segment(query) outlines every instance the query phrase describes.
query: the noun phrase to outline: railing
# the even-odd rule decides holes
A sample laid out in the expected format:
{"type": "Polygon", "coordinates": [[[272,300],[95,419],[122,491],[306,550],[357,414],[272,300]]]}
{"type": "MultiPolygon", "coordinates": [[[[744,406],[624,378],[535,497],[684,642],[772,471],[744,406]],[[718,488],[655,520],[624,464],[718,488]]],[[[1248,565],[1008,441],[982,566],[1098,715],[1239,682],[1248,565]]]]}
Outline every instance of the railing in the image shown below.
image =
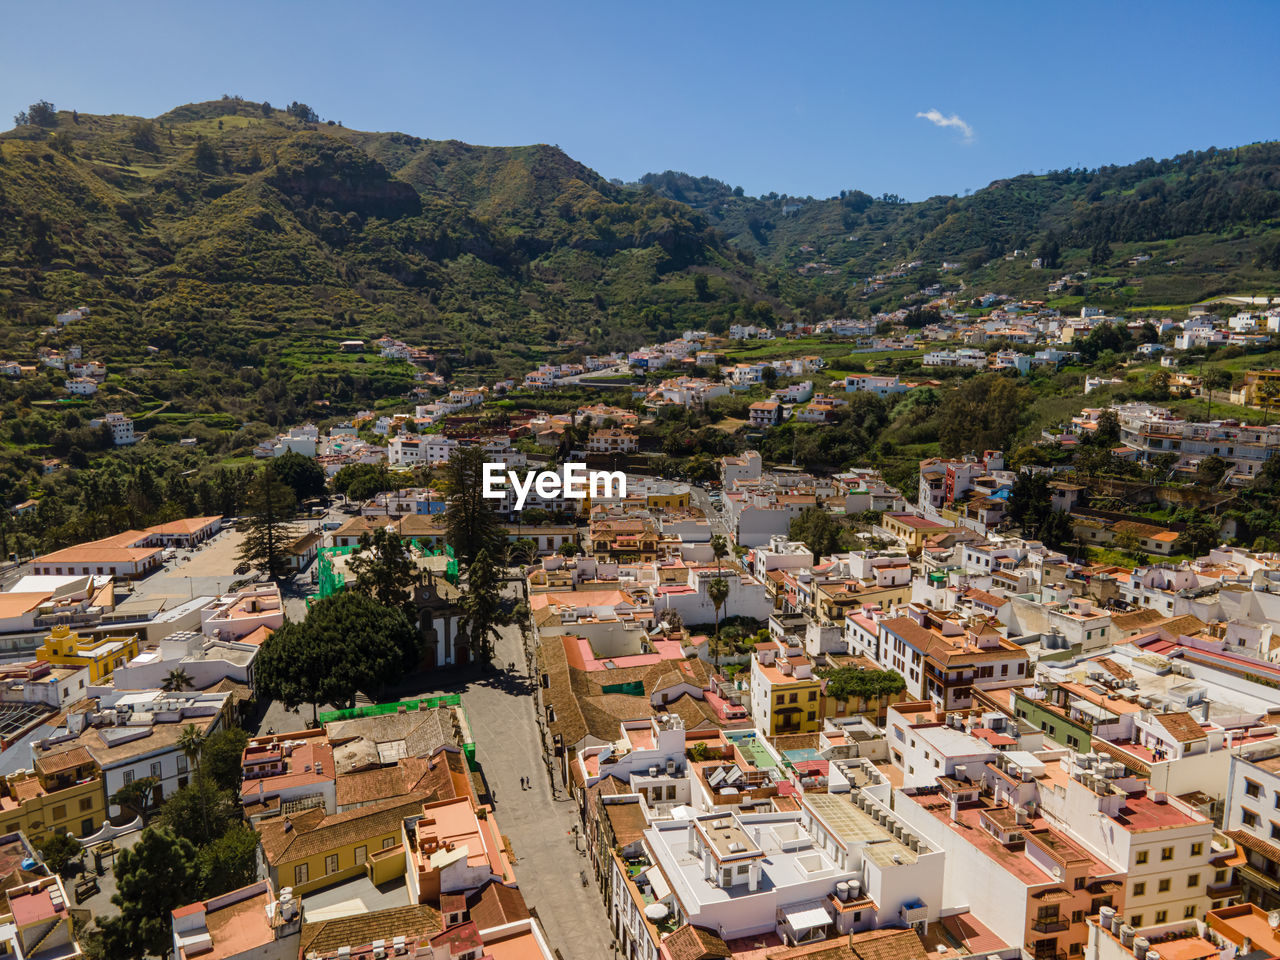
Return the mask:
{"type": "Polygon", "coordinates": [[[1031,925],[1032,929],[1038,932],[1047,933],[1061,932],[1067,930],[1070,925],[1069,919],[1062,917],[1057,917],[1053,918],[1039,919],[1033,921],[1031,925]]]}

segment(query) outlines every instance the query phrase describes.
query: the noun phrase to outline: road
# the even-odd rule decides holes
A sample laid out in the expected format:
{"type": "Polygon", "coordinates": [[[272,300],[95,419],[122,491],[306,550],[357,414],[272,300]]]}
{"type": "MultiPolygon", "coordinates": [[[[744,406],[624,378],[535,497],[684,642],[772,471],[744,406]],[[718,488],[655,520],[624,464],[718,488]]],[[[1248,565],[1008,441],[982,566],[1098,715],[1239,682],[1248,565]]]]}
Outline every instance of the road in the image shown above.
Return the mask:
{"type": "Polygon", "coordinates": [[[495,802],[495,814],[503,834],[510,839],[517,861],[515,867],[518,884],[528,904],[536,910],[550,942],[566,960],[600,960],[613,954],[609,922],[587,858],[576,851],[574,827],[580,827],[573,802],[554,799],[535,717],[534,683],[525,669],[525,657],[518,629],[506,628],[497,646],[498,663],[516,662],[515,676],[502,672],[469,684],[462,699],[477,745],[477,756],[495,802]],[[522,775],[532,778],[532,789],[525,791],[519,786],[522,775]],[[586,887],[578,880],[577,874],[584,871],[588,878],[586,887]]]}
{"type": "MultiPolygon", "coordinates": [[[[494,816],[514,851],[516,880],[525,900],[536,911],[550,942],[565,960],[598,960],[612,955],[613,940],[601,897],[585,853],[578,853],[574,828],[580,826],[573,802],[555,799],[537,725],[534,682],[526,668],[526,657],[519,629],[505,626],[496,645],[495,663],[516,665],[516,669],[464,675],[449,673],[413,675],[383,696],[385,701],[460,692],[477,748],[477,758],[494,804],[494,816]],[[523,791],[519,779],[531,777],[532,788],[523,791]],[[584,887],[578,873],[585,871],[588,881],[584,887]]],[[[255,728],[262,732],[302,729],[312,717],[309,705],[294,713],[272,701],[258,719],[255,728]]],[[[346,900],[345,890],[333,895],[346,900]]]]}
{"type": "Polygon", "coordinates": [[[703,511],[709,520],[713,535],[719,535],[724,537],[731,543],[735,541],[732,535],[732,527],[726,514],[716,510],[706,488],[691,484],[691,499],[694,506],[703,511]]]}

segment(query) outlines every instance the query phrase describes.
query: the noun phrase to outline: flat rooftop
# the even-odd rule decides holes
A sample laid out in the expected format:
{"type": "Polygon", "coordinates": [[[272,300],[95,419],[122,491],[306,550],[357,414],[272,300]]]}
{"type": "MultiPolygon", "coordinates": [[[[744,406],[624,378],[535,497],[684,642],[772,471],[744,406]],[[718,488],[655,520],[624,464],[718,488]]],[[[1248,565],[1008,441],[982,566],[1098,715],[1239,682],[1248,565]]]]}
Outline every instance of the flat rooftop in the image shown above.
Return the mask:
{"type": "Polygon", "coordinates": [[[848,847],[862,846],[864,856],[881,866],[897,862],[914,863],[918,860],[918,853],[896,838],[892,832],[853,802],[851,794],[836,795],[811,793],[806,795],[803,801],[838,839],[848,847]]]}

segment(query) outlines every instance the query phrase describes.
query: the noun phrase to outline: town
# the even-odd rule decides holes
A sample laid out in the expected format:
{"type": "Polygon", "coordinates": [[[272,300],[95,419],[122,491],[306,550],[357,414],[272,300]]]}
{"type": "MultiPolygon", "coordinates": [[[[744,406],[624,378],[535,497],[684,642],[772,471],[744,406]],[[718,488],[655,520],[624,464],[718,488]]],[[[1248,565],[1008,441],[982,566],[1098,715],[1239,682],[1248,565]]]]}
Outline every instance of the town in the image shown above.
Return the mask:
{"type": "MultiPolygon", "coordinates": [[[[1190,372],[1177,358],[1204,344],[1249,344],[1280,326],[1280,308],[1200,311],[1179,324],[979,297],[977,321],[946,299],[929,304],[938,321],[911,328],[907,316],[695,332],[633,352],[533,370],[524,380],[465,390],[425,380],[409,411],[291,427],[252,451],[259,464],[238,512],[190,515],[9,560],[0,597],[4,736],[0,764],[10,952],[23,957],[134,956],[237,958],[520,957],[783,960],[806,957],[1245,958],[1280,954],[1280,742],[1279,549],[1265,520],[1239,510],[1241,497],[1279,477],[1280,426],[1207,417],[1213,405],[1267,414],[1280,394],[1280,370],[1247,369],[1236,383],[1190,372]],[[1125,335],[1133,363],[1169,402],[1205,404],[1203,421],[1125,394],[1126,378],[1089,380],[1089,406],[1046,429],[1024,450],[980,449],[914,461],[910,476],[852,464],[831,472],[766,457],[767,437],[787,424],[838,425],[853,397],[901,403],[956,376],[1030,377],[1125,335]],[[651,425],[726,399],[740,403],[740,448],[664,473],[651,425]],[[599,401],[544,409],[497,407],[514,390],[569,397],[603,383],[599,401]],[[539,467],[610,470],[590,487],[532,481],[539,467]],[[875,362],[847,373],[830,346],[875,362]],[[920,374],[869,372],[907,357],[920,374]],[[737,359],[765,345],[769,359],[737,359]]],[[[124,413],[103,414],[113,448],[157,444],[124,413]]],[[[32,498],[9,509],[19,531],[37,521],[32,498]]],[[[384,337],[372,349],[412,361],[415,349],[384,337]]],[[[92,315],[83,308],[58,317],[59,329],[92,315]]]]}

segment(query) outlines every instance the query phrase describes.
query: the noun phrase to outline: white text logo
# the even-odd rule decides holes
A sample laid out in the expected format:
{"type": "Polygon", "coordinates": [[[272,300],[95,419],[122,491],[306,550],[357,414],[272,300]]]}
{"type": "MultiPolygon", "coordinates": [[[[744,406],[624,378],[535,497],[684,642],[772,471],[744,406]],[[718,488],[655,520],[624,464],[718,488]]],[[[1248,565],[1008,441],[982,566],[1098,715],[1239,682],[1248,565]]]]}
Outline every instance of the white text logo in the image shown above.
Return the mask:
{"type": "Polygon", "coordinates": [[[522,477],[517,471],[506,470],[504,463],[486,462],[483,466],[483,497],[490,499],[505,499],[508,485],[515,496],[514,510],[522,510],[531,490],[544,500],[561,498],[582,500],[588,497],[609,499],[626,497],[626,475],[620,471],[588,471],[586,463],[565,463],[562,472],[548,471],[529,472],[522,477]]]}

